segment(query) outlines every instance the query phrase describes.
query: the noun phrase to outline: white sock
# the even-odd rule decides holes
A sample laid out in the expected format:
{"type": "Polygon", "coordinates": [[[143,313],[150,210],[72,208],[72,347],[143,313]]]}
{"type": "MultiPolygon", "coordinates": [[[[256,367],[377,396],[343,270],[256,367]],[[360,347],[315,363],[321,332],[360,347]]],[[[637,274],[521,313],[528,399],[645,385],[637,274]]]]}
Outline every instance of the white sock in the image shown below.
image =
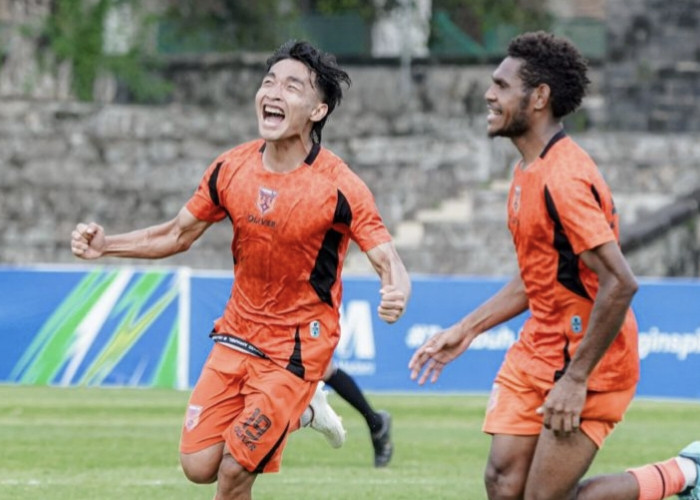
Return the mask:
{"type": "Polygon", "coordinates": [[[300,427],[304,427],[308,426],[311,422],[313,418],[314,413],[311,407],[307,407],[304,411],[300,419],[300,427]]]}
{"type": "Polygon", "coordinates": [[[696,483],[697,479],[698,470],[695,462],[689,458],[678,456],[680,457],[674,457],[685,478],[685,484],[684,489],[696,483]]]}

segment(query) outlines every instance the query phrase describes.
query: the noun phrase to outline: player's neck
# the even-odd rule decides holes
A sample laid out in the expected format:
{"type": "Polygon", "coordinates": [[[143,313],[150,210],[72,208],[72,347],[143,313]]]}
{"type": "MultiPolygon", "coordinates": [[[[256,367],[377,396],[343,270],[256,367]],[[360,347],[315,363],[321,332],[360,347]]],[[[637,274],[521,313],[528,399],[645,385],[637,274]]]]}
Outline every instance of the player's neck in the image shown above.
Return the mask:
{"type": "Polygon", "coordinates": [[[533,126],[524,134],[520,136],[512,138],[512,141],[520,153],[522,157],[521,167],[524,169],[538,159],[547,145],[555,134],[562,130],[562,123],[557,121],[555,122],[549,122],[540,126],[533,126]]]}
{"type": "Polygon", "coordinates": [[[279,141],[267,141],[263,153],[262,161],[265,169],[273,172],[282,173],[289,172],[298,168],[303,165],[313,145],[310,140],[306,143],[298,137],[279,141]]]}

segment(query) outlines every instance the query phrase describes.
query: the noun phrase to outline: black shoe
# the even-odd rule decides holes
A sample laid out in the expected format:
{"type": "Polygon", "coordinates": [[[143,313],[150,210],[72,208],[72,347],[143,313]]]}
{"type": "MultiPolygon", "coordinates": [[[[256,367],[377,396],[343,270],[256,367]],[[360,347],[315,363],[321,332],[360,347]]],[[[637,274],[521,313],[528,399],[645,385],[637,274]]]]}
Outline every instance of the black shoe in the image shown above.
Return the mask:
{"type": "Polygon", "coordinates": [[[393,451],[393,444],[391,440],[391,415],[387,412],[383,410],[376,412],[380,415],[382,422],[382,426],[376,433],[372,433],[371,436],[374,449],[374,463],[375,467],[384,467],[388,465],[392,457],[393,451]]]}

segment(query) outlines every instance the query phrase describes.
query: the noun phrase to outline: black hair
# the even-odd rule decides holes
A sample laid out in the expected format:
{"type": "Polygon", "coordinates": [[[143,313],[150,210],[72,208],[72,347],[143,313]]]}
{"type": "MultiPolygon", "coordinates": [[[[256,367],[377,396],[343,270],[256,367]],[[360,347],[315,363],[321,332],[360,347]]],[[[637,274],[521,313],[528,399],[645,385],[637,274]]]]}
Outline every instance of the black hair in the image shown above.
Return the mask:
{"type": "Polygon", "coordinates": [[[275,63],[285,59],[293,59],[301,62],[315,74],[315,86],[320,92],[322,101],[328,106],[328,111],[324,118],[314,124],[311,133],[313,142],[320,143],[323,128],[327,119],[342,99],[343,93],[342,84],[351,85],[350,75],[338,66],[335,56],[317,49],[309,43],[305,41],[289,40],[279,47],[266,61],[268,72],[275,63]]]}
{"type": "Polygon", "coordinates": [[[586,75],[588,67],[587,61],[569,40],[541,31],[519,35],[510,42],[507,51],[508,56],[525,61],[520,68],[520,75],[527,89],[532,89],[543,83],[548,85],[551,91],[550,98],[552,113],[555,118],[560,118],[574,111],[581,103],[586,92],[586,88],[590,81],[586,75]]]}

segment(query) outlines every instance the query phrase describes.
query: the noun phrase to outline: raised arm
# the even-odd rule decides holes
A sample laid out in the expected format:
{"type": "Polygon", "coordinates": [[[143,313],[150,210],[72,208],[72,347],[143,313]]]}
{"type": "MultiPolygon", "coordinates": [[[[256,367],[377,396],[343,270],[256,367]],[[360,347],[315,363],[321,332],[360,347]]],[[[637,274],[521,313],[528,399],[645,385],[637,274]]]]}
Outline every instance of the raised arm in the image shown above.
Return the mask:
{"type": "Polygon", "coordinates": [[[381,300],[378,310],[379,317],[389,323],[395,323],[403,314],[411,292],[411,285],[409,275],[392,242],[377,245],[365,253],[381,280],[381,300]]]}
{"type": "Polygon", "coordinates": [[[167,257],[185,251],[201,236],[212,223],[195,218],[187,208],[183,207],[173,219],[164,223],[126,233],[107,236],[102,227],[94,222],[88,224],[79,223],[73,231],[71,241],[71,249],[74,255],[85,260],[91,260],[107,256],[131,258],[157,259],[167,257]]]}

